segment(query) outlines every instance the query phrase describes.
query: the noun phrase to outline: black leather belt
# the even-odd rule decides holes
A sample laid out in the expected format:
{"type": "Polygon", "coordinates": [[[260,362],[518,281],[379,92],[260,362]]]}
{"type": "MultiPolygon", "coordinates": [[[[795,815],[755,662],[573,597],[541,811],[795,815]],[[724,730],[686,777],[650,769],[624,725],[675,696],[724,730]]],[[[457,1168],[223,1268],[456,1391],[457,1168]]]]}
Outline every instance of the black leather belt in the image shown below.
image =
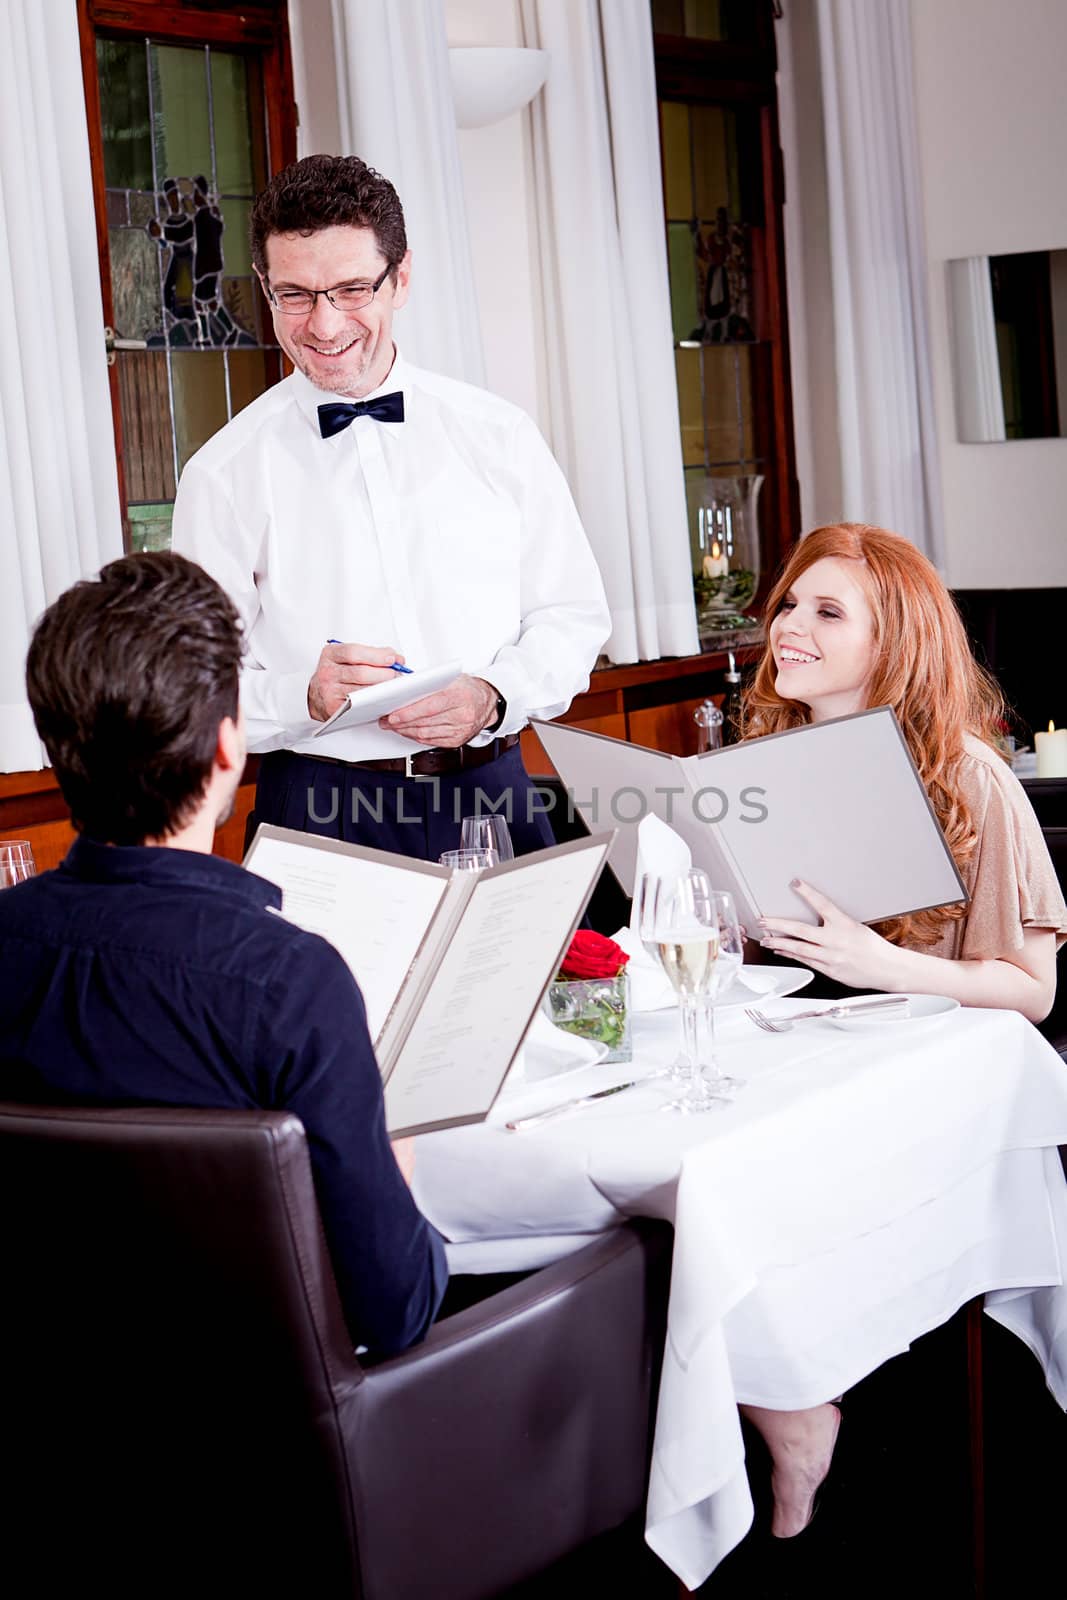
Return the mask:
{"type": "Polygon", "coordinates": [[[456,748],[417,749],[409,756],[359,762],[350,762],[330,757],[299,753],[302,758],[349,769],[357,772],[380,773],[386,772],[408,776],[442,775],[480,767],[494,761],[518,744],[518,735],[513,734],[493,740],[490,744],[476,748],[466,745],[456,748]]]}

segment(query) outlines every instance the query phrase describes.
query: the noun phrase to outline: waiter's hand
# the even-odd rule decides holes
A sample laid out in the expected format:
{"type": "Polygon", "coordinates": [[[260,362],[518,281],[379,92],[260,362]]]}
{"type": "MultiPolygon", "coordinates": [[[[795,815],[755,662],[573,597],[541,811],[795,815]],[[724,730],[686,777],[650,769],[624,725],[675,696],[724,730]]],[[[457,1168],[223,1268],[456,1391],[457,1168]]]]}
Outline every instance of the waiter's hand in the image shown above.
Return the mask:
{"type": "Polygon", "coordinates": [[[463,673],[442,690],[426,696],[380,719],[378,725],[424,745],[446,748],[458,748],[480,732],[496,715],[497,690],[484,680],[463,673]]]}
{"type": "Polygon", "coordinates": [[[397,674],[389,669],[391,662],[404,662],[404,657],[390,647],[378,647],[354,643],[330,643],[322,650],[316,670],[309,684],[307,698],[309,714],[315,720],[324,721],[337,711],[352,690],[396,678],[397,674]]]}

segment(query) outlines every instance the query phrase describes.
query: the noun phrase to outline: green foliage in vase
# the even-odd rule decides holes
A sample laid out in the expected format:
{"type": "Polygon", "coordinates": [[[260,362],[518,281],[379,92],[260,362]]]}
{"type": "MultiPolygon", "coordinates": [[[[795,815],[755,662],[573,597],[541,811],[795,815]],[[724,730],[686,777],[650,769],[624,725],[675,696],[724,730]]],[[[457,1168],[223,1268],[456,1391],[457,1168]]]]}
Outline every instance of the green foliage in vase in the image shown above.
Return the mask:
{"type": "Polygon", "coordinates": [[[556,1025],[576,1035],[603,1043],[613,1052],[621,1048],[625,1040],[627,1019],[625,979],[556,981],[549,987],[549,1001],[552,1020],[556,1025]]]}
{"type": "Polygon", "coordinates": [[[742,610],[751,603],[756,591],[756,574],[748,568],[737,568],[724,575],[716,577],[707,577],[701,574],[695,574],[693,579],[694,593],[699,607],[711,606],[742,610]]]}

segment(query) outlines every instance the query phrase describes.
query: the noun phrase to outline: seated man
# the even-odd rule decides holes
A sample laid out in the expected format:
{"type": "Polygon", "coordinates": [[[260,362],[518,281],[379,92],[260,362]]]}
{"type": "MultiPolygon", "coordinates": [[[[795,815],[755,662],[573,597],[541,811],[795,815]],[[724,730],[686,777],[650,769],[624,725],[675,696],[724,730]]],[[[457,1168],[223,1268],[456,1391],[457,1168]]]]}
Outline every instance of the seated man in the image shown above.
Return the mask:
{"type": "Polygon", "coordinates": [[[79,836],[60,868],[0,893],[0,1098],[20,1101],[251,1108],[293,1111],[306,1128],[319,1206],[351,1335],[376,1353],[394,1353],[422,1337],[435,1315],[448,1278],[442,1240],[417,1210],[397,1160],[413,1153],[389,1145],[380,1079],[358,986],[333,946],[281,918],[279,889],[211,853],[215,828],[230,815],[246,757],[237,689],[242,646],[238,616],[222,590],[200,567],[175,554],[151,554],[114,561],[93,581],[77,583],[46,611],[35,629],[26,666],[30,704],[79,836]]]}

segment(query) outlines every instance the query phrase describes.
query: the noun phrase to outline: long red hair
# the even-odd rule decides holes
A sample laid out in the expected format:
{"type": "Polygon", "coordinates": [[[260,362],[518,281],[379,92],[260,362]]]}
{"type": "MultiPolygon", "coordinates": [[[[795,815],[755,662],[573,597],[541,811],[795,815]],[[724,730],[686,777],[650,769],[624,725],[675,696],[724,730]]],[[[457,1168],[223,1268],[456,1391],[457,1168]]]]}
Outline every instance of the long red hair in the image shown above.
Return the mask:
{"type": "MultiPolygon", "coordinates": [[[[858,523],[843,523],[816,528],[795,546],[766,601],[765,620],[767,628],[799,576],[823,558],[855,563],[855,578],[865,592],[874,617],[876,657],[868,691],[868,705],[893,708],[954,858],[961,870],[977,845],[974,821],[955,780],[967,733],[995,747],[995,737],[1005,706],[995,681],[975,661],[957,607],[932,563],[907,538],[881,528],[858,523]]],[[[743,737],[750,738],[799,726],[811,721],[807,705],[782,698],[775,689],[776,670],[769,642],[744,702],[743,737]]],[[[895,943],[930,945],[940,937],[945,921],[963,918],[967,908],[958,906],[920,912],[879,925],[878,931],[895,943]]]]}

